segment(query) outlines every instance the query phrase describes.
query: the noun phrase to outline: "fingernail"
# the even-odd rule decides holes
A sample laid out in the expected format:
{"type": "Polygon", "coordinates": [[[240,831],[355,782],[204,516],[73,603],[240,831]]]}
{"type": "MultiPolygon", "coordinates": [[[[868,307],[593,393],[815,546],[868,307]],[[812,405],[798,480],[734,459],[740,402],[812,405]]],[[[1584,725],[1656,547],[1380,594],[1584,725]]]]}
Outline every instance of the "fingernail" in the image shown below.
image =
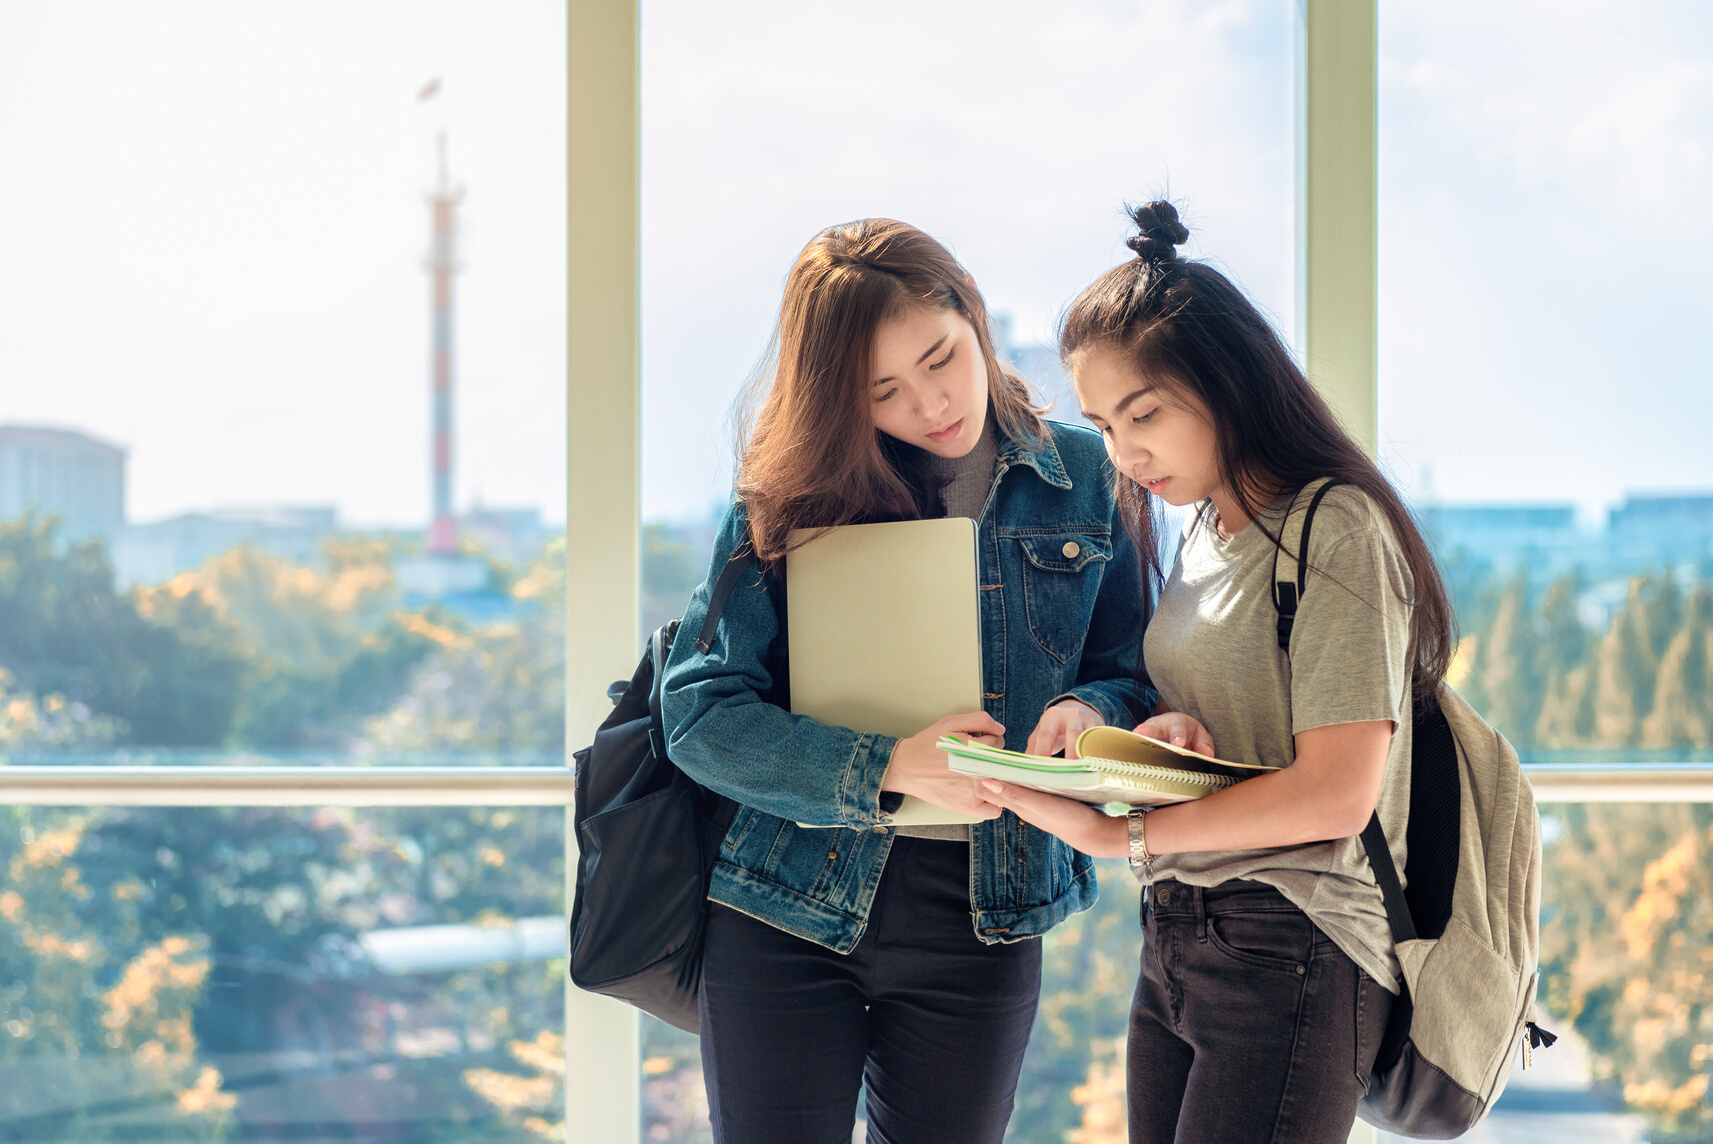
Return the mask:
{"type": "Polygon", "coordinates": [[[982,782],[982,786],[988,790],[997,793],[1003,791],[1003,785],[995,780],[985,778],[982,782]]]}

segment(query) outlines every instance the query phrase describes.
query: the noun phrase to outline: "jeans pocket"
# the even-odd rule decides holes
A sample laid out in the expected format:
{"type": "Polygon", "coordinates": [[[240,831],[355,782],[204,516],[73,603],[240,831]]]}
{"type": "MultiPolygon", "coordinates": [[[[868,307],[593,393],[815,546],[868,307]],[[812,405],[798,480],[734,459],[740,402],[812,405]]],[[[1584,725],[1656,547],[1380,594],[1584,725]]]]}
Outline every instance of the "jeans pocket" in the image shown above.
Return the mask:
{"type": "Polygon", "coordinates": [[[1312,923],[1300,910],[1209,913],[1206,919],[1208,942],[1227,957],[1244,964],[1302,975],[1311,956],[1315,930],[1312,923]]]}
{"type": "Polygon", "coordinates": [[[1392,1009],[1397,998],[1375,981],[1358,966],[1354,966],[1355,989],[1353,1042],[1355,1047],[1354,1062],[1355,1078],[1366,1094],[1369,1088],[1374,1064],[1389,1023],[1392,1009]]]}

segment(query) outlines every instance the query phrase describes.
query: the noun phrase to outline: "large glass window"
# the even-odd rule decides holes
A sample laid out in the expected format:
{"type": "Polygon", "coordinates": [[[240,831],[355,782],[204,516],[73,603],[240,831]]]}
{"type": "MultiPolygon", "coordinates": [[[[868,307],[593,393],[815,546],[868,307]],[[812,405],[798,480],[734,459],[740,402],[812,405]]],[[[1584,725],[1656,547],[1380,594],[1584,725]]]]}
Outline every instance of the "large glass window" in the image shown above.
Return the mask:
{"type": "Polygon", "coordinates": [[[555,754],[562,745],[565,294],[565,17],[559,5],[376,4],[350,9],[184,3],[13,5],[0,14],[0,139],[8,155],[0,221],[0,568],[0,751],[198,752],[385,758],[414,753],[555,754]]]}
{"type": "Polygon", "coordinates": [[[1466,636],[1457,677],[1503,731],[1525,750],[1631,757],[1712,749],[1703,645],[1713,617],[1713,466],[1698,429],[1713,413],[1704,375],[1713,351],[1713,327],[1697,318],[1713,301],[1702,266],[1713,247],[1704,206],[1713,187],[1707,156],[1713,145],[1713,22],[1704,8],[1686,3],[1565,10],[1524,3],[1383,5],[1380,44],[1381,410],[1383,454],[1413,494],[1453,583],[1466,636]]]}
{"type": "Polygon", "coordinates": [[[10,1082],[0,1094],[0,1139],[33,1141],[287,1139],[515,1140],[549,1137],[563,1117],[563,812],[555,809],[225,810],[11,808],[0,823],[0,1058],[10,1082]]]}
{"type": "MultiPolygon", "coordinates": [[[[731,477],[733,402],[766,347],[786,274],[800,248],[822,227],[860,217],[889,216],[918,225],[950,246],[985,293],[1004,352],[1056,407],[1050,417],[1077,421],[1076,401],[1058,368],[1053,329],[1062,307],[1092,278],[1128,256],[1123,204],[1168,194],[1184,205],[1194,252],[1211,254],[1291,330],[1293,236],[1291,10],[1284,0],[1215,5],[1169,2],[1113,7],[872,3],[855,10],[754,2],[716,6],[646,0],[642,6],[644,544],[645,627],[675,616],[705,571],[712,526],[726,505],[731,477]]],[[[1138,945],[1135,882],[1120,862],[1104,866],[1102,904],[1049,936],[1042,1001],[1010,1135],[1021,1142],[1123,1137],[1122,1040],[1138,945]]],[[[646,1139],[707,1139],[699,1059],[694,1040],[645,1019],[643,1065],[646,1139]]]]}
{"type": "MultiPolygon", "coordinates": [[[[1713,356],[1712,289],[1703,270],[1713,249],[1706,205],[1713,191],[1713,18],[1702,4],[1565,5],[1457,2],[1380,4],[1380,398],[1382,457],[1411,494],[1452,582],[1463,633],[1453,681],[1530,759],[1626,765],[1646,761],[1707,761],[1712,751],[1713,465],[1702,430],[1713,410],[1705,377],[1713,356]]],[[[1521,1077],[1500,1108],[1559,1118],[1560,1131],[1613,1140],[1707,1133],[1707,965],[1706,806],[1543,807],[1548,834],[1542,962],[1545,1021],[1572,1031],[1571,1053],[1538,1053],[1544,1074],[1521,1077]]]]}
{"type": "MultiPolygon", "coordinates": [[[[565,12],[559,3],[174,3],[17,4],[0,8],[0,378],[0,764],[560,764],[564,745],[565,12]]],[[[534,1139],[553,1135],[563,1118],[563,810],[10,808],[0,812],[0,1132],[7,1140],[534,1139]]]]}

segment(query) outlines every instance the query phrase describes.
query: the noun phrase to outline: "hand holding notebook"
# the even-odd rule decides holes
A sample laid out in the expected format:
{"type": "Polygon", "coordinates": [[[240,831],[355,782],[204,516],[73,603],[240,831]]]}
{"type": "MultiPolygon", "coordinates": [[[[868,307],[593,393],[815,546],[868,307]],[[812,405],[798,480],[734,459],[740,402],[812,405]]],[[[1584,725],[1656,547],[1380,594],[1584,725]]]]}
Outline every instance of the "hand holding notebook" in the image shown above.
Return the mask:
{"type": "Polygon", "coordinates": [[[1076,759],[1049,758],[991,747],[946,736],[938,744],[948,755],[952,771],[983,778],[990,778],[1098,805],[1116,802],[1136,806],[1157,806],[1200,798],[1274,767],[1213,759],[1190,750],[1115,727],[1106,726],[1087,729],[1076,740],[1076,759]]]}

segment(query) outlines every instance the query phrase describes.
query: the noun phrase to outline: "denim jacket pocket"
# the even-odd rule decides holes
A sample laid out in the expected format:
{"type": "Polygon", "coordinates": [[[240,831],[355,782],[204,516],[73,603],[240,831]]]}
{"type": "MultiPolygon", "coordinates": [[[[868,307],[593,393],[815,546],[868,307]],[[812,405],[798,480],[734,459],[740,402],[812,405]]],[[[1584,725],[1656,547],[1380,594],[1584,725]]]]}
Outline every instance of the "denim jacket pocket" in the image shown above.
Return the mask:
{"type": "Polygon", "coordinates": [[[1032,636],[1043,651],[1060,663],[1068,663],[1078,656],[1088,633],[1088,618],[1100,586],[1104,569],[1112,554],[1111,536],[1087,532],[1068,532],[1014,537],[1023,554],[1023,583],[1027,621],[1032,636]]]}

